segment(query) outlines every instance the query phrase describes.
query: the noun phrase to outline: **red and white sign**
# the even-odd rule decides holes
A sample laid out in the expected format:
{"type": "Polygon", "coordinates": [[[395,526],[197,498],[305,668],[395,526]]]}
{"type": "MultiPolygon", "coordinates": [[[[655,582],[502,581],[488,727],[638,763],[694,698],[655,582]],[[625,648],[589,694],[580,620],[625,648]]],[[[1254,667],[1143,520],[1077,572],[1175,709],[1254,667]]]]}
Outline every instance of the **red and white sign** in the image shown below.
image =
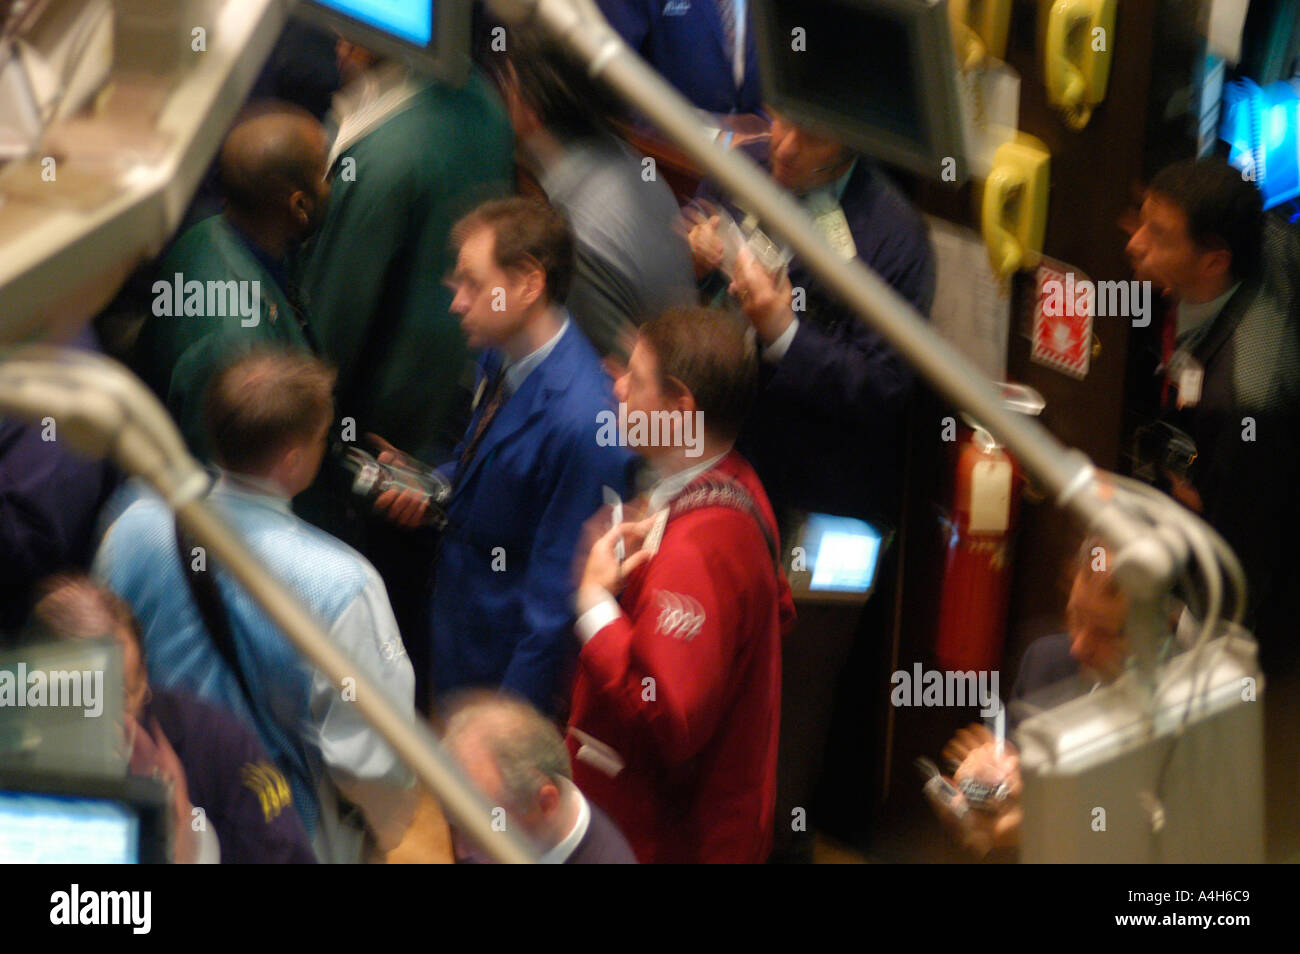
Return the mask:
{"type": "Polygon", "coordinates": [[[1078,379],[1086,377],[1090,366],[1094,303],[1090,281],[1081,273],[1062,263],[1043,261],[1036,273],[1037,291],[1033,313],[1031,359],[1078,379]]]}

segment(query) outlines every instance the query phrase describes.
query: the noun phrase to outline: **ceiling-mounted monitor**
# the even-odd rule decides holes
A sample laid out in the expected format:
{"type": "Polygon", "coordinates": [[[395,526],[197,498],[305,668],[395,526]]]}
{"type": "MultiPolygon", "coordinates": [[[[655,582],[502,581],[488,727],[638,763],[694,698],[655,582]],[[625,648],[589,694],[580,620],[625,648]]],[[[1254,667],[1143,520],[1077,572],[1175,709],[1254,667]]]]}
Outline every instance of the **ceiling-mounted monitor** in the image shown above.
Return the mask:
{"type": "Polygon", "coordinates": [[[966,178],[970,134],[962,82],[953,46],[946,5],[938,0],[825,0],[814,4],[804,0],[751,0],[766,104],[774,109],[831,131],[837,138],[866,155],[934,179],[960,182],[966,178]]]}
{"type": "Polygon", "coordinates": [[[456,85],[464,81],[469,72],[471,0],[310,0],[300,4],[295,12],[299,16],[337,30],[345,37],[380,53],[404,60],[417,70],[456,85]]]}

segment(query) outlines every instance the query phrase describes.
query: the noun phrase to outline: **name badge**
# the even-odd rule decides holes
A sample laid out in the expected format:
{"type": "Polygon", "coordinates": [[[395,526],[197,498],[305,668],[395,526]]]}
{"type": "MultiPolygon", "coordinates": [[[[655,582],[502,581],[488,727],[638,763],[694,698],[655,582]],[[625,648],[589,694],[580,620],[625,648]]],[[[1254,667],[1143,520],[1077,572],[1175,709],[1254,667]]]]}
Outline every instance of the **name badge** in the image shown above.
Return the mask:
{"type": "Polygon", "coordinates": [[[815,226],[833,248],[846,260],[857,258],[857,250],[846,218],[839,204],[818,213],[815,218],[815,226]]]}
{"type": "Polygon", "coordinates": [[[1184,367],[1178,378],[1178,392],[1177,405],[1179,409],[1196,406],[1200,401],[1203,379],[1203,370],[1198,366],[1184,367]]]}
{"type": "Polygon", "coordinates": [[[1204,369],[1187,349],[1179,348],[1171,357],[1165,372],[1169,381],[1177,390],[1176,405],[1178,409],[1195,406],[1199,403],[1203,386],[1204,369]]]}

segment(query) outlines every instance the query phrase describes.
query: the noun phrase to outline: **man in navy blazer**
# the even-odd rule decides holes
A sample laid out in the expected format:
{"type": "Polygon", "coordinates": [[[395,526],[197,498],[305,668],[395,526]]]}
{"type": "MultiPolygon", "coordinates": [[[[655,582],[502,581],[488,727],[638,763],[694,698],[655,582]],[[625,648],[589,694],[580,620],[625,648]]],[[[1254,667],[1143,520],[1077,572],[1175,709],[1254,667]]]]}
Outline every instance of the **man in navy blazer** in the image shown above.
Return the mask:
{"type": "Polygon", "coordinates": [[[606,18],[625,41],[697,107],[717,114],[759,112],[761,101],[758,60],[752,30],[748,28],[746,0],[596,0],[606,18]],[[721,4],[725,4],[733,27],[725,24],[721,4]]]}
{"type": "MultiPolygon", "coordinates": [[[[896,525],[901,489],[903,427],[916,376],[906,361],[876,331],[868,327],[796,257],[789,265],[788,278],[772,277],[744,252],[731,275],[723,276],[721,247],[714,218],[697,222],[691,233],[692,252],[706,292],[728,291],[755,326],[763,352],[761,395],[739,445],[759,474],[774,506],[860,517],[884,527],[896,525]]],[[[742,147],[795,196],[830,242],[845,258],[858,258],[927,317],[935,292],[935,262],[923,218],[880,169],[839,142],[774,114],[770,139],[742,147]]],[[[746,215],[706,183],[699,198],[728,209],[738,222],[746,215]]]]}
{"type": "MultiPolygon", "coordinates": [[[[441,470],[453,485],[438,561],[431,614],[432,682],[438,695],[463,687],[502,687],[522,696],[546,713],[567,699],[566,664],[572,651],[572,560],[583,523],[602,506],[602,485],[625,494],[631,453],[599,442],[598,414],[613,408],[612,385],[597,356],[562,305],[573,272],[573,240],[562,215],[541,201],[512,198],[485,203],[459,222],[452,233],[459,247],[452,306],[472,347],[482,349],[473,417],[452,461],[441,470]]],[[[385,491],[375,505],[400,525],[417,526],[427,518],[428,500],[412,492],[385,491]]]]}

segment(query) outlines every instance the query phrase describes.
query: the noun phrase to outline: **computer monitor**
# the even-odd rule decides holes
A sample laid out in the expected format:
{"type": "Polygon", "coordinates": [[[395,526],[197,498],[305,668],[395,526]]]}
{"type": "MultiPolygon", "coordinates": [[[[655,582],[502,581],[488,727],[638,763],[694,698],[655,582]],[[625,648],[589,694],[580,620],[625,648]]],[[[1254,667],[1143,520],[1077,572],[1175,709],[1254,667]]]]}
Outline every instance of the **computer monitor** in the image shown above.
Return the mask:
{"type": "Polygon", "coordinates": [[[17,772],[0,768],[0,864],[113,864],[162,863],[168,860],[169,815],[166,789],[160,781],[141,777],[105,779],[49,773],[17,772]]]}
{"type": "Polygon", "coordinates": [[[880,561],[886,542],[878,530],[864,521],[848,517],[813,513],[807,515],[795,528],[791,538],[796,541],[784,563],[794,597],[809,602],[865,602],[874,588],[880,561]]]}
{"type": "Polygon", "coordinates": [[[295,15],[336,29],[347,38],[376,51],[405,60],[418,70],[450,83],[459,84],[468,76],[470,65],[471,0],[310,0],[299,5],[295,15]]]}
{"type": "Polygon", "coordinates": [[[866,155],[934,179],[962,182],[967,176],[970,129],[945,4],[931,0],[832,0],[811,4],[804,0],[751,0],[766,104],[801,121],[822,127],[866,155]]]}
{"type": "Polygon", "coordinates": [[[122,731],[125,701],[121,646],[110,638],[95,640],[56,640],[31,643],[0,654],[0,767],[34,771],[63,772],[119,778],[126,774],[128,757],[122,731]]]}

